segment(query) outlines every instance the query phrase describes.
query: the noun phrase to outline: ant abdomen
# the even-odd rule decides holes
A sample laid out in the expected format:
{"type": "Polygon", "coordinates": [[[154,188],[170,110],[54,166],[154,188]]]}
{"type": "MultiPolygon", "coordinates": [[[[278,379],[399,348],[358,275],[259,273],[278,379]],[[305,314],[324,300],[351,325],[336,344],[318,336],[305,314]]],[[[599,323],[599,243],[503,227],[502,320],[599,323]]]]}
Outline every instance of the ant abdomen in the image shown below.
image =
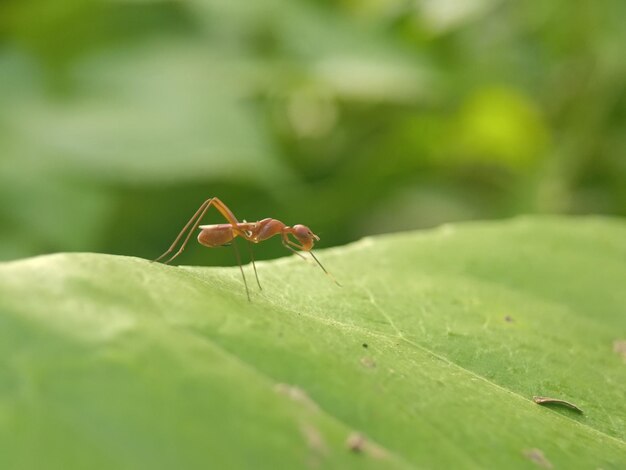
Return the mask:
{"type": "Polygon", "coordinates": [[[214,225],[204,225],[199,227],[201,230],[197,239],[199,243],[207,247],[218,247],[229,243],[233,240],[235,236],[232,225],[228,224],[216,224],[214,225]]]}

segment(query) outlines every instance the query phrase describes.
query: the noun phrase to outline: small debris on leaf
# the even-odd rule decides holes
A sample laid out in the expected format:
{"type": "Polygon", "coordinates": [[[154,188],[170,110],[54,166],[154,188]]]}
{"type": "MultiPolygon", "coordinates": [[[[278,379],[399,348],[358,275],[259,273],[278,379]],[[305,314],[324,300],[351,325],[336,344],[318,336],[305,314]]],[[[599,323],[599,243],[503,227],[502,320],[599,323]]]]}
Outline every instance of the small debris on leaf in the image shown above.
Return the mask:
{"type": "Polygon", "coordinates": [[[615,340],[613,344],[613,351],[619,355],[621,355],[622,359],[626,362],[626,340],[615,340]]]}
{"type": "Polygon", "coordinates": [[[551,469],[554,467],[549,460],[544,456],[543,452],[539,449],[534,448],[532,449],[527,449],[523,451],[523,455],[530,460],[542,468],[551,469]]]}
{"type": "Polygon", "coordinates": [[[367,343],[363,343],[362,346],[364,348],[368,348],[368,344],[367,343]]]}
{"type": "Polygon", "coordinates": [[[515,322],[514,321],[514,320],[510,315],[506,315],[504,318],[505,321],[509,323],[515,322]]]}
{"type": "Polygon", "coordinates": [[[354,453],[363,453],[371,457],[378,459],[382,459],[388,457],[387,451],[373,442],[369,440],[362,434],[356,431],[349,434],[346,441],[346,447],[354,453]]]}
{"type": "Polygon", "coordinates": [[[563,400],[555,398],[546,397],[540,396],[534,396],[533,399],[534,402],[540,405],[555,405],[564,406],[574,410],[580,413],[583,413],[582,409],[570,402],[563,400]]]}
{"type": "Polygon", "coordinates": [[[363,451],[366,440],[364,436],[357,432],[352,432],[348,437],[346,441],[346,445],[351,452],[359,453],[363,451]]]}
{"type": "Polygon", "coordinates": [[[305,391],[298,387],[282,383],[275,384],[274,390],[279,393],[285,395],[293,401],[301,403],[311,410],[314,411],[318,411],[319,409],[318,405],[311,399],[305,391]]]}
{"type": "Polygon", "coordinates": [[[373,358],[369,357],[370,356],[366,356],[361,358],[360,362],[364,367],[368,368],[372,368],[376,367],[376,363],[373,358]]]}
{"type": "Polygon", "coordinates": [[[306,440],[308,446],[310,450],[316,453],[323,455],[328,455],[328,448],[323,438],[318,429],[313,426],[309,424],[303,424],[299,427],[302,433],[306,440]]]}

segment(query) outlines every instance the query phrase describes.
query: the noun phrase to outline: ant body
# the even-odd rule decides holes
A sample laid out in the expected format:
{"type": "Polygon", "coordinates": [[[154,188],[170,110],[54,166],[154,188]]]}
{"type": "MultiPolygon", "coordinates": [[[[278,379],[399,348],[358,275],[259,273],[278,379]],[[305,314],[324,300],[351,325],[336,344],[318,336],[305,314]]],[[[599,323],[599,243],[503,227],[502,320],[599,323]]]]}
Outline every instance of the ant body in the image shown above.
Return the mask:
{"type": "MultiPolygon", "coordinates": [[[[313,258],[325,273],[333,278],[311,251],[315,242],[320,240],[307,226],[298,224],[291,227],[276,219],[266,218],[256,222],[239,222],[230,209],[216,196],[205,201],[187,223],[166,252],[165,252],[154,261],[159,261],[173,252],[181,239],[185,236],[183,243],[175,253],[163,262],[167,265],[183,252],[192,234],[197,228],[201,229],[197,239],[201,245],[211,248],[230,244],[237,236],[255,244],[266,240],[274,236],[279,235],[284,246],[302,258],[306,259],[298,250],[309,252],[313,258]],[[206,225],[200,225],[201,220],[210,207],[215,207],[229,223],[206,225]],[[291,240],[289,236],[293,237],[296,241],[291,240]]],[[[243,279],[248,300],[251,300],[246,279],[241,263],[241,259],[236,245],[232,242],[243,279]]],[[[257,282],[261,290],[253,256],[252,261],[257,282]]]]}

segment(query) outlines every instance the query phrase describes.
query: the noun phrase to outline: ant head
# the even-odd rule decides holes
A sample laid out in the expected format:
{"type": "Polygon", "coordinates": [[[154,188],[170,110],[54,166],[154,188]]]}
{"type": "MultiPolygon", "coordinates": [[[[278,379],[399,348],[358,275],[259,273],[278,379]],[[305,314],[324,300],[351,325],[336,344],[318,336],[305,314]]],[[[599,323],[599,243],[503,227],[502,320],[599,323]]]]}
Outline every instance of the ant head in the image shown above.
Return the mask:
{"type": "Polygon", "coordinates": [[[295,238],[299,241],[305,251],[310,251],[313,247],[315,241],[319,241],[319,237],[316,235],[306,226],[298,224],[293,226],[292,233],[295,238]]]}

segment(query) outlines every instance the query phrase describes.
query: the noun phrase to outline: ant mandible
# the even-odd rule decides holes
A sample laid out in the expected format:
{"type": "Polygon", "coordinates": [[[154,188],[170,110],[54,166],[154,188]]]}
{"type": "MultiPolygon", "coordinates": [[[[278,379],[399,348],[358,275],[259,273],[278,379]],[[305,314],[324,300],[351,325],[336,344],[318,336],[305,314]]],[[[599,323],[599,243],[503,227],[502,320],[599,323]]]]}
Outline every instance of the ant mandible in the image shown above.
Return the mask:
{"type": "MultiPolygon", "coordinates": [[[[201,229],[197,239],[200,244],[210,248],[232,244],[242,276],[248,300],[250,300],[250,295],[239,252],[233,240],[238,236],[248,241],[256,244],[277,235],[281,236],[282,244],[287,248],[302,258],[307,260],[298,250],[309,252],[320,267],[335,283],[340,285],[324,267],[311,251],[315,242],[320,240],[307,226],[298,224],[291,227],[276,219],[266,218],[256,222],[239,222],[230,209],[218,197],[213,197],[204,202],[183,228],[167,251],[153,261],[159,261],[172,253],[182,238],[185,236],[183,243],[173,255],[164,261],[165,265],[170,263],[183,252],[193,232],[197,229],[201,229]],[[200,225],[201,220],[210,207],[215,207],[228,223],[207,225],[200,225]],[[290,240],[289,235],[293,236],[297,242],[290,240]]],[[[251,248],[250,253],[257,283],[262,290],[259,280],[251,248]]]]}

